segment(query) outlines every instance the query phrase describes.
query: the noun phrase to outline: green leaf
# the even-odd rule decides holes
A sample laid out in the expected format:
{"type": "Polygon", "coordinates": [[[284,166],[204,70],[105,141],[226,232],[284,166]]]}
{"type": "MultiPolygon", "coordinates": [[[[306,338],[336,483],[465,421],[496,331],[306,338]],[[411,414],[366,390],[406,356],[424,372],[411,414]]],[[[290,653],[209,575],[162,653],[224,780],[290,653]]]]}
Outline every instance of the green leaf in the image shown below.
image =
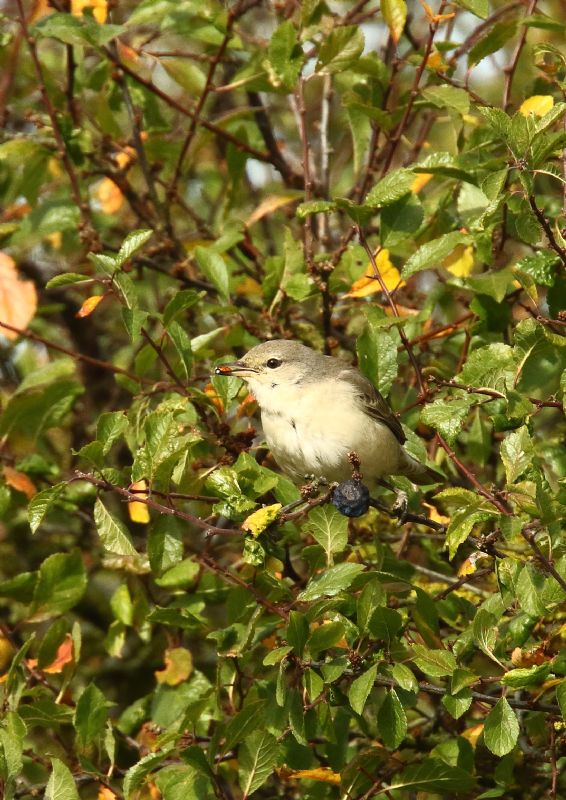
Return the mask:
{"type": "Polygon", "coordinates": [[[370,619],[368,627],[373,638],[385,642],[386,646],[389,648],[397,635],[403,627],[403,620],[399,612],[386,606],[380,606],[375,609],[370,619]]]}
{"type": "Polygon", "coordinates": [[[262,663],[266,666],[272,666],[281,662],[289,652],[291,652],[293,648],[289,645],[276,648],[267,654],[264,658],[262,663]]]}
{"type": "Polygon", "coordinates": [[[0,436],[20,434],[24,434],[27,439],[36,439],[45,431],[60,424],[72,408],[77,397],[84,392],[84,388],[76,383],[70,381],[61,380],[46,386],[38,386],[27,391],[13,395],[6,405],[0,418],[0,436]]]}
{"type": "Polygon", "coordinates": [[[357,623],[359,628],[362,633],[366,633],[369,628],[369,622],[374,612],[378,607],[386,605],[387,600],[385,591],[379,580],[375,579],[366,583],[357,601],[357,623]]]}
{"type": "Polygon", "coordinates": [[[183,526],[180,520],[163,515],[151,526],[148,536],[147,551],[152,571],[159,576],[176,566],[182,560],[184,551],[183,542],[183,526]]]}
{"type": "Polygon", "coordinates": [[[468,64],[470,68],[479,63],[485,58],[495,52],[501,49],[510,39],[514,37],[517,29],[516,21],[509,17],[505,21],[494,25],[487,35],[482,36],[476,44],[470,50],[468,56],[468,64]]]}
{"type": "Polygon", "coordinates": [[[174,346],[179,358],[179,362],[182,369],[182,377],[188,381],[192,368],[192,358],[191,341],[188,335],[184,329],[180,324],[173,320],[169,323],[168,332],[169,337],[174,346]]]}
{"type": "Polygon", "coordinates": [[[543,617],[547,614],[547,609],[541,597],[542,592],[545,580],[543,574],[531,564],[527,563],[522,568],[517,579],[515,587],[515,595],[522,609],[528,614],[533,617],[543,617]]]}
{"type": "Polygon", "coordinates": [[[480,608],[475,615],[472,626],[472,633],[475,642],[485,654],[501,666],[501,664],[494,654],[493,651],[497,641],[498,630],[497,625],[497,617],[484,608],[480,608]]]}
{"type": "Polygon", "coordinates": [[[381,5],[381,11],[383,18],[389,29],[392,39],[396,45],[401,37],[404,28],[407,16],[407,5],[406,0],[382,0],[381,5]]]}
{"type": "Polygon", "coordinates": [[[51,758],[51,764],[52,770],[45,791],[45,800],[80,800],[73,776],[68,768],[63,762],[56,758],[51,758]]]}
{"type": "Polygon", "coordinates": [[[127,236],[123,242],[117,255],[117,261],[119,266],[121,266],[127,262],[132,256],[136,252],[152,237],[154,231],[147,229],[140,229],[132,232],[127,236]]]}
{"type": "Polygon", "coordinates": [[[451,716],[455,719],[459,719],[471,706],[473,699],[472,691],[468,688],[465,688],[456,693],[444,695],[441,702],[451,716]]]}
{"type": "Polygon", "coordinates": [[[80,745],[83,748],[93,743],[103,732],[106,726],[107,714],[107,703],[105,695],[91,682],[86,688],[79,697],[76,707],[73,723],[77,733],[80,745]]]}
{"type": "Polygon", "coordinates": [[[164,309],[163,316],[163,325],[167,328],[170,322],[178,316],[182,312],[192,307],[201,301],[206,293],[204,292],[198,292],[192,289],[188,289],[177,292],[164,309]]]}
{"type": "Polygon", "coordinates": [[[469,113],[470,101],[468,92],[463,89],[458,88],[448,85],[440,85],[425,88],[421,94],[424,98],[438,107],[452,109],[458,112],[462,116],[469,113]]]}
{"type": "Polygon", "coordinates": [[[475,783],[474,777],[460,767],[450,766],[439,759],[429,758],[419,764],[413,765],[404,770],[399,779],[393,781],[387,788],[388,792],[400,789],[407,791],[432,793],[437,792],[443,793],[447,792],[458,793],[470,791],[475,783]]]}
{"type": "Polygon", "coordinates": [[[454,231],[443,235],[422,245],[407,261],[402,271],[402,277],[406,278],[417,272],[421,271],[425,269],[441,267],[444,259],[453,252],[458,245],[466,245],[471,243],[472,239],[468,234],[464,234],[458,231],[454,231]]]}
{"type": "Polygon", "coordinates": [[[348,699],[353,710],[358,714],[362,714],[368,697],[374,684],[377,673],[377,664],[375,664],[353,681],[348,692],[348,699]]]}
{"type": "Polygon", "coordinates": [[[429,425],[439,432],[447,441],[449,444],[453,445],[467,418],[471,407],[474,401],[470,396],[446,399],[438,399],[427,405],[423,409],[421,413],[421,420],[424,424],[429,425]]]}
{"type": "Polygon", "coordinates": [[[127,432],[129,423],[125,413],[121,411],[107,412],[100,415],[97,422],[97,429],[96,438],[102,445],[102,454],[107,455],[115,442],[127,432]]]}
{"type": "Polygon", "coordinates": [[[540,686],[547,678],[551,669],[551,663],[544,663],[539,665],[534,665],[528,668],[518,668],[510,670],[501,677],[501,683],[514,689],[520,689],[540,686]]]}
{"type": "MultiPolygon", "coordinates": [[[[163,750],[158,753],[150,753],[144,756],[131,767],[126,773],[124,777],[123,788],[124,797],[128,800],[132,795],[143,783],[146,777],[163,761],[167,758],[168,754],[167,750],[163,750]]],[[[61,800],[58,797],[51,800],[61,800]]]]}
{"type": "Polygon", "coordinates": [[[400,663],[395,663],[391,669],[391,673],[392,677],[400,687],[406,691],[414,692],[418,692],[418,682],[412,670],[404,664],[400,663]]]}
{"type": "Polygon", "coordinates": [[[349,587],[357,575],[358,575],[364,570],[364,566],[360,564],[350,563],[344,563],[331,567],[322,573],[311,578],[305,590],[298,595],[297,599],[302,602],[307,602],[312,601],[324,596],[330,597],[335,595],[349,587]]]}
{"type": "Polygon", "coordinates": [[[472,351],[463,369],[456,377],[458,382],[477,387],[489,388],[504,393],[508,385],[512,385],[515,373],[513,351],[508,345],[498,342],[484,347],[480,347],[472,351]]]}
{"type": "Polygon", "coordinates": [[[387,396],[397,376],[398,370],[398,353],[399,335],[396,329],[385,330],[381,325],[382,317],[379,310],[370,308],[366,312],[366,325],[362,333],[357,340],[357,349],[360,369],[383,395],[387,396]]]}
{"type": "Polygon", "coordinates": [[[304,61],[304,55],[298,39],[297,31],[291,20],[286,20],[278,26],[272,34],[267,53],[267,60],[264,65],[267,70],[271,84],[277,89],[292,90],[300,74],[304,61]]]}
{"type": "Polygon", "coordinates": [[[59,483],[34,495],[31,499],[28,505],[28,519],[32,533],[35,533],[50,509],[57,500],[59,496],[65,488],[66,483],[59,483]]]}
{"type": "Polygon", "coordinates": [[[328,565],[333,564],[333,555],[342,551],[346,548],[348,540],[348,519],[341,514],[332,505],[321,506],[311,510],[303,527],[304,533],[310,533],[325,551],[328,565]]]}
{"type": "Polygon", "coordinates": [[[290,611],[286,637],[288,643],[299,658],[303,658],[304,649],[310,633],[307,619],[302,613],[295,611],[290,611]]]}
{"type": "Polygon", "coordinates": [[[82,597],[85,591],[87,583],[87,577],[85,567],[80,552],[77,550],[69,554],[63,553],[55,553],[44,560],[39,569],[37,583],[35,587],[31,613],[34,617],[44,619],[63,613],[76,605],[82,597]]]}
{"type": "Polygon", "coordinates": [[[500,451],[502,460],[505,467],[507,484],[513,484],[532,463],[534,455],[534,446],[526,426],[522,426],[521,428],[508,434],[502,443],[500,451]]]}
{"type": "Polygon", "coordinates": [[[333,29],[320,47],[316,71],[328,74],[341,73],[357,61],[364,49],[364,36],[360,26],[341,26],[333,29]]]}
{"type": "Polygon", "coordinates": [[[426,674],[432,677],[442,677],[448,675],[452,675],[457,666],[457,662],[453,653],[447,650],[435,649],[430,649],[422,645],[414,644],[413,649],[414,655],[412,659],[419,668],[426,674]]]}
{"type": "Polygon", "coordinates": [[[382,179],[370,190],[365,199],[364,204],[372,208],[377,208],[389,205],[397,201],[410,191],[411,186],[415,178],[414,174],[411,170],[405,169],[398,169],[389,173],[382,179]]]}
{"type": "Polygon", "coordinates": [[[204,276],[209,279],[218,292],[220,299],[226,302],[229,302],[229,275],[226,263],[222,256],[217,253],[211,248],[207,248],[199,246],[195,250],[195,256],[198,264],[204,276]]]}
{"type": "Polygon", "coordinates": [[[505,297],[514,280],[513,271],[506,269],[495,271],[489,271],[477,276],[472,276],[466,279],[466,284],[479,294],[483,294],[493,298],[497,303],[501,303],[505,297]]]}
{"type": "Polygon", "coordinates": [[[391,689],[387,693],[383,702],[379,709],[377,720],[378,729],[381,739],[387,748],[395,750],[403,740],[407,732],[407,718],[403,707],[395,690],[391,689]]]}
{"type": "Polygon", "coordinates": [[[69,285],[92,280],[91,276],[87,276],[77,273],[69,272],[71,273],[63,273],[52,278],[46,283],[45,288],[50,289],[56,288],[62,286],[69,285]]]}
{"type": "Polygon", "coordinates": [[[106,508],[99,497],[96,499],[94,510],[94,518],[98,533],[103,544],[106,550],[119,555],[133,556],[138,554],[133,544],[129,533],[125,525],[114,517],[106,508]]]}
{"type": "Polygon", "coordinates": [[[277,738],[265,731],[256,731],[245,739],[239,750],[238,757],[238,772],[240,786],[244,799],[261,787],[267,780],[280,760],[280,750],[277,738]]]}
{"type": "Polygon", "coordinates": [[[66,13],[56,12],[42,18],[33,27],[34,33],[45,37],[52,37],[66,44],[82,46],[89,45],[101,47],[125,31],[124,26],[116,25],[100,25],[91,17],[79,17],[66,13]]]}
{"type": "Polygon", "coordinates": [[[344,637],[344,626],[342,622],[338,621],[334,621],[323,624],[313,630],[307,642],[307,647],[315,659],[319,653],[332,647],[344,637]]]}
{"type": "Polygon", "coordinates": [[[256,700],[249,703],[231,719],[226,728],[225,741],[223,747],[224,752],[228,752],[237,744],[249,736],[264,722],[265,714],[265,702],[262,700],[256,700]]]}
{"type": "Polygon", "coordinates": [[[485,745],[493,754],[500,757],[505,755],[513,750],[517,742],[519,734],[519,724],[515,713],[506,699],[502,697],[493,708],[485,719],[483,734],[485,745]]]}
{"type": "Polygon", "coordinates": [[[487,19],[489,12],[489,0],[455,0],[455,4],[470,11],[475,15],[483,19],[487,19]]]}
{"type": "Polygon", "coordinates": [[[556,697],[564,720],[566,723],[566,680],[563,680],[556,688],[556,697]]]}
{"type": "Polygon", "coordinates": [[[299,219],[304,220],[310,215],[318,213],[324,213],[336,210],[336,203],[332,201],[322,200],[314,200],[302,203],[296,208],[296,215],[299,219]]]}

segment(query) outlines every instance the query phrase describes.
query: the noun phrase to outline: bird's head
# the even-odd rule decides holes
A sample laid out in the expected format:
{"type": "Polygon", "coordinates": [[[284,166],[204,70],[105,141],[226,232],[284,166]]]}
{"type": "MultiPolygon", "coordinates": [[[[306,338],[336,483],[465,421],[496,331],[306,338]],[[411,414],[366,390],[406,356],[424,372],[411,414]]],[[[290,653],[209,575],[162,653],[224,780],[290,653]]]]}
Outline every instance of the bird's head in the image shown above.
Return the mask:
{"type": "Polygon", "coordinates": [[[215,375],[228,376],[235,375],[253,384],[292,385],[300,383],[311,376],[314,362],[323,357],[314,351],[298,342],[287,340],[275,340],[262,343],[253,348],[244,356],[240,360],[219,365],[215,370],[215,375]]]}

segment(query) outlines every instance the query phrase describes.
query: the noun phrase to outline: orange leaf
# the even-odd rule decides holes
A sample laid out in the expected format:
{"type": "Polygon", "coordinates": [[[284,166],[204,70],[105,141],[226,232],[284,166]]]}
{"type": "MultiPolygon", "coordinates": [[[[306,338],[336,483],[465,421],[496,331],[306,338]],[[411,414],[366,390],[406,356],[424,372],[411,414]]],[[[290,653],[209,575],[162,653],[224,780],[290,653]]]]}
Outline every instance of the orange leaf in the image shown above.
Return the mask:
{"type": "MultiPolygon", "coordinates": [[[[148,506],[144,502],[133,501],[128,503],[128,513],[131,521],[142,524],[146,524],[150,522],[150,515],[148,506]]],[[[129,487],[130,491],[143,490],[147,490],[148,486],[147,482],[143,479],[135,482],[129,487]]],[[[142,498],[147,499],[149,494],[145,491],[138,495],[142,498]]]]}
{"type": "Polygon", "coordinates": [[[73,642],[71,634],[67,633],[65,639],[59,647],[55,658],[53,662],[47,666],[43,668],[43,672],[52,674],[61,673],[65,665],[73,661],[73,642]]]}
{"type": "Polygon", "coordinates": [[[469,741],[471,745],[475,748],[478,739],[482,732],[484,727],[483,723],[482,723],[469,728],[468,728],[461,733],[461,737],[462,736],[469,741]]]}
{"type": "Polygon", "coordinates": [[[436,14],[428,3],[423,0],[419,0],[420,3],[424,10],[429,22],[432,23],[439,23],[439,22],[451,19],[455,16],[455,12],[444,14],[436,14]]]}
{"type": "Polygon", "coordinates": [[[339,773],[333,772],[330,768],[322,767],[312,769],[294,770],[285,767],[277,771],[280,777],[286,780],[291,778],[298,779],[310,780],[327,783],[334,785],[340,785],[341,777],[339,773]]]}
{"type": "Polygon", "coordinates": [[[48,0],[36,0],[30,17],[28,23],[33,23],[40,19],[45,15],[53,13],[54,9],[48,6],[48,0]]]}
{"type": "Polygon", "coordinates": [[[124,202],[124,195],[114,181],[109,178],[103,178],[93,190],[93,195],[99,206],[102,211],[107,214],[114,214],[121,208],[124,202]]]}
{"type": "Polygon", "coordinates": [[[18,328],[25,328],[34,315],[37,307],[37,292],[32,281],[20,279],[14,260],[7,254],[0,252],[0,332],[4,336],[10,340],[15,340],[19,334],[2,327],[1,323],[3,322],[18,328]]]}
{"type": "Polygon", "coordinates": [[[93,16],[99,24],[104,24],[107,17],[107,0],[71,0],[71,13],[75,16],[83,16],[85,9],[92,9],[93,16]]]}
{"type": "Polygon", "coordinates": [[[76,315],[77,318],[82,318],[87,317],[95,310],[98,305],[103,299],[105,295],[95,295],[87,298],[83,303],[76,315]]]}
{"type": "Polygon", "coordinates": [[[37,493],[37,488],[27,475],[8,466],[4,466],[3,469],[4,478],[7,485],[24,494],[30,499],[37,493]]]}
{"type": "Polygon", "coordinates": [[[100,786],[98,790],[97,800],[117,800],[117,795],[109,788],[105,786],[100,786]]]}
{"type": "Polygon", "coordinates": [[[438,72],[446,72],[449,68],[448,64],[444,61],[440,52],[434,51],[428,56],[426,64],[427,67],[438,72]]]}
{"type": "Polygon", "coordinates": [[[204,388],[204,392],[208,397],[219,413],[222,414],[224,411],[224,404],[222,398],[218,394],[214,388],[212,384],[208,383],[204,388]]]}
{"type": "MultiPolygon", "coordinates": [[[[398,287],[405,285],[397,269],[389,259],[389,250],[385,248],[378,252],[375,259],[382,278],[388,290],[392,291],[398,287]]],[[[372,264],[370,262],[363,276],[355,282],[350,290],[345,296],[358,298],[368,296],[381,291],[381,286],[375,275],[372,264]]]]}

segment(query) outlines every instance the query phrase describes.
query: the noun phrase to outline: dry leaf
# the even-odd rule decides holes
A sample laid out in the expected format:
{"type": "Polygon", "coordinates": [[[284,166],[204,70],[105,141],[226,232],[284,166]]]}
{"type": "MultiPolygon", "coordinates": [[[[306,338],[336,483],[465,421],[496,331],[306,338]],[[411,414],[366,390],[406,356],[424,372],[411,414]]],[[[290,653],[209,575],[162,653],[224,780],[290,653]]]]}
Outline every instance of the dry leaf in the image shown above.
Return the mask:
{"type": "Polygon", "coordinates": [[[336,785],[340,785],[341,777],[339,773],[335,773],[329,767],[321,767],[312,769],[296,770],[284,767],[276,771],[280,778],[284,780],[297,779],[311,780],[336,785]]]}
{"type": "Polygon", "coordinates": [[[117,796],[110,788],[101,785],[98,790],[97,800],[117,800],[117,796]]]}
{"type": "Polygon", "coordinates": [[[158,683],[173,686],[177,685],[188,679],[193,670],[193,664],[192,655],[189,650],[179,647],[165,651],[165,666],[163,670],[154,671],[155,676],[158,683]]]}
{"type": "Polygon", "coordinates": [[[71,0],[71,13],[75,16],[83,16],[85,9],[92,9],[93,17],[101,24],[105,24],[107,17],[107,0],[71,0]]]}
{"type": "Polygon", "coordinates": [[[49,0],[36,0],[30,17],[27,24],[32,24],[46,15],[54,12],[54,8],[49,6],[49,0]]]}
{"type": "MultiPolygon", "coordinates": [[[[401,286],[406,284],[401,278],[400,274],[389,258],[389,250],[384,248],[377,253],[375,258],[376,263],[384,283],[388,290],[392,291],[401,286]]],[[[375,275],[371,262],[367,267],[363,277],[354,282],[350,291],[344,296],[358,298],[365,297],[376,293],[381,292],[381,286],[375,275]]]]}
{"type": "Polygon", "coordinates": [[[27,475],[8,466],[4,466],[3,469],[4,478],[7,485],[16,490],[23,493],[30,499],[37,493],[37,488],[27,475]]]}
{"type": "Polygon", "coordinates": [[[100,210],[107,214],[114,214],[121,208],[124,202],[124,195],[114,181],[109,178],[103,178],[96,186],[93,191],[93,197],[97,202],[100,210]]]}
{"type": "Polygon", "coordinates": [[[265,198],[260,204],[252,213],[248,218],[244,224],[247,229],[264,217],[270,214],[281,207],[301,199],[295,194],[291,194],[289,195],[271,195],[265,198]]]}
{"type": "Polygon", "coordinates": [[[472,245],[458,245],[452,253],[443,260],[443,265],[450,273],[456,277],[464,278],[469,276],[472,273],[474,265],[474,253],[472,245]]]}
{"type": "MultiPolygon", "coordinates": [[[[142,524],[148,524],[150,521],[150,513],[147,504],[137,501],[128,502],[128,513],[131,521],[142,524]]],[[[129,489],[131,491],[144,490],[138,494],[142,498],[147,499],[148,497],[147,491],[148,487],[147,481],[143,479],[132,483],[129,489]]]]}
{"type": "Polygon", "coordinates": [[[484,725],[482,723],[466,729],[460,735],[469,741],[474,749],[480,736],[483,731],[484,725]]]}
{"type": "Polygon", "coordinates": [[[98,305],[103,299],[105,295],[97,295],[95,296],[90,296],[84,301],[76,315],[77,318],[84,318],[89,316],[95,310],[98,305]]]}
{"type": "Polygon", "coordinates": [[[10,340],[15,340],[19,334],[1,326],[2,322],[20,329],[25,328],[33,317],[37,307],[37,292],[32,281],[20,279],[14,260],[7,253],[0,252],[0,332],[5,337],[10,340]]]}
{"type": "Polygon", "coordinates": [[[212,384],[208,383],[204,388],[204,392],[208,397],[219,413],[222,414],[224,411],[224,404],[222,398],[218,394],[212,384]]]}
{"type": "MultiPolygon", "coordinates": [[[[42,668],[42,673],[56,674],[61,673],[65,665],[73,661],[73,642],[71,634],[67,634],[65,639],[59,647],[52,663],[42,668]]],[[[26,660],[26,665],[31,669],[37,668],[37,659],[31,658],[26,660]]]]}
{"type": "Polygon", "coordinates": [[[552,109],[554,105],[554,98],[549,95],[535,95],[526,99],[519,108],[519,112],[525,117],[532,115],[542,117],[552,109]]]}

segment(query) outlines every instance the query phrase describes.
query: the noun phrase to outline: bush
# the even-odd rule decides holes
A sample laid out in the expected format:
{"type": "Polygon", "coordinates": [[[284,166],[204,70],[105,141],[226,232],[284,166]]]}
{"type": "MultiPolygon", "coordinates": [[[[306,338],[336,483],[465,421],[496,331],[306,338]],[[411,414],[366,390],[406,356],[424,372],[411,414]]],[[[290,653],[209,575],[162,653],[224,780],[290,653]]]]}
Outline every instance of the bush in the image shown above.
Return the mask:
{"type": "Polygon", "coordinates": [[[397,0],[358,3],[164,0],[108,4],[104,0],[17,2],[3,33],[0,168],[3,195],[0,312],[2,339],[0,531],[1,672],[0,783],[5,798],[161,798],[165,800],[267,798],[559,797],[563,783],[566,655],[562,644],[566,586],[564,433],[566,253],[564,91],[566,72],[561,6],[462,0],[437,7],[397,0]],[[330,503],[327,488],[298,488],[278,470],[262,443],[253,402],[239,378],[213,375],[215,366],[270,338],[293,338],[359,366],[400,414],[411,452],[446,476],[429,492],[396,478],[408,495],[409,515],[403,525],[379,508],[349,520],[330,503]]]}

